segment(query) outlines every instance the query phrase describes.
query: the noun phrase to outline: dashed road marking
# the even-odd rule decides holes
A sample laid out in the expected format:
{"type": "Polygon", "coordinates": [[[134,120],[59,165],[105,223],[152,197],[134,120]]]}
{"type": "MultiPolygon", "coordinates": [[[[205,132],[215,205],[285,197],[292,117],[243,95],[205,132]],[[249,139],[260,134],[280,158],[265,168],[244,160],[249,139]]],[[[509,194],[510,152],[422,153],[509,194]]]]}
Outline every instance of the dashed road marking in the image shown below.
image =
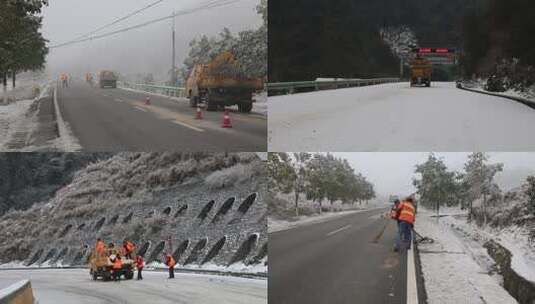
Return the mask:
{"type": "Polygon", "coordinates": [[[114,100],[118,102],[125,102],[123,100],[119,98],[115,98],[114,100]]]}
{"type": "Polygon", "coordinates": [[[326,235],[326,236],[330,236],[337,233],[347,229],[351,227],[351,225],[347,225],[343,227],[336,230],[332,231],[327,234],[326,235]]]}
{"type": "Polygon", "coordinates": [[[135,109],[145,112],[147,112],[149,111],[143,108],[138,106],[134,106],[135,109]]]}
{"type": "Polygon", "coordinates": [[[204,132],[204,130],[188,124],[186,123],[175,120],[171,121],[175,124],[192,129],[193,130],[200,132],[204,132]]]}

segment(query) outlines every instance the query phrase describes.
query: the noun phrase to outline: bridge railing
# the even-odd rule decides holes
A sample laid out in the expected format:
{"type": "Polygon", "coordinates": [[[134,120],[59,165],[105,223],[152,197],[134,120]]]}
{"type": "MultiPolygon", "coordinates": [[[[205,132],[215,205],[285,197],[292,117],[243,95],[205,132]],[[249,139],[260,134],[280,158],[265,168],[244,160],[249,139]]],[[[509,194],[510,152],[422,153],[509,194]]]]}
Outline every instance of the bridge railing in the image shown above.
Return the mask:
{"type": "Polygon", "coordinates": [[[24,280],[16,283],[3,289],[0,289],[0,304],[31,304],[36,303],[33,293],[31,284],[29,280],[24,280]]]}
{"type": "Polygon", "coordinates": [[[133,89],[141,91],[160,94],[172,97],[186,97],[186,91],[184,87],[179,87],[159,85],[149,84],[142,84],[123,82],[118,82],[118,86],[120,87],[133,89]]]}
{"type": "Polygon", "coordinates": [[[401,82],[400,78],[375,78],[371,79],[351,79],[329,80],[303,81],[293,82],[283,82],[267,83],[268,94],[271,95],[292,94],[296,93],[313,91],[334,89],[343,88],[374,85],[386,83],[401,82]]]}

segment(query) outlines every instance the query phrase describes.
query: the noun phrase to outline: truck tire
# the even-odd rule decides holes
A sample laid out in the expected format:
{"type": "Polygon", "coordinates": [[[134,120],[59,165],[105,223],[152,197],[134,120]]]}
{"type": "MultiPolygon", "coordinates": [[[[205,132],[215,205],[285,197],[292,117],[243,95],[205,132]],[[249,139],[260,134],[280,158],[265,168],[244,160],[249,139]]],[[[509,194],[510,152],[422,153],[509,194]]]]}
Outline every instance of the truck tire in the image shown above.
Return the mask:
{"type": "Polygon", "coordinates": [[[241,102],[243,103],[239,103],[238,106],[239,112],[244,113],[250,113],[252,109],[253,105],[251,102],[241,102]]]}
{"type": "Polygon", "coordinates": [[[196,107],[198,103],[198,97],[196,96],[191,96],[190,95],[189,100],[190,107],[196,107]]]}
{"type": "Polygon", "coordinates": [[[126,280],[130,280],[133,279],[134,275],[133,271],[129,271],[125,273],[125,278],[126,280]]]}
{"type": "Polygon", "coordinates": [[[206,110],[209,111],[217,111],[218,107],[218,103],[210,99],[209,93],[207,93],[206,98],[206,110]]]}
{"type": "Polygon", "coordinates": [[[98,277],[97,273],[92,271],[92,278],[95,282],[98,278],[98,277]]]}
{"type": "Polygon", "coordinates": [[[429,80],[426,84],[426,87],[430,87],[430,83],[431,84],[429,80]]]}

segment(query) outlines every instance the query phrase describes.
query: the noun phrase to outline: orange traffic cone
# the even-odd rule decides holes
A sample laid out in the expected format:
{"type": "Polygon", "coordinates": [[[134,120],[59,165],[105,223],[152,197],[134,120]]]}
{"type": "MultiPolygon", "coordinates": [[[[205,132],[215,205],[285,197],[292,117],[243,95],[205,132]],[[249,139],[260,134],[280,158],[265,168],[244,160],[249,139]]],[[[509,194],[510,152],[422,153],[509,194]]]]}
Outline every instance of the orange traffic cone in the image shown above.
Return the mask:
{"type": "Polygon", "coordinates": [[[225,110],[223,117],[223,119],[221,127],[224,128],[232,128],[231,119],[230,121],[229,111],[227,110],[225,110]]]}
{"type": "Polygon", "coordinates": [[[145,101],[145,105],[150,105],[151,103],[150,97],[146,97],[145,101]]]}
{"type": "Polygon", "coordinates": [[[196,115],[195,119],[197,120],[201,120],[203,119],[203,115],[200,107],[198,106],[196,111],[196,115]]]}

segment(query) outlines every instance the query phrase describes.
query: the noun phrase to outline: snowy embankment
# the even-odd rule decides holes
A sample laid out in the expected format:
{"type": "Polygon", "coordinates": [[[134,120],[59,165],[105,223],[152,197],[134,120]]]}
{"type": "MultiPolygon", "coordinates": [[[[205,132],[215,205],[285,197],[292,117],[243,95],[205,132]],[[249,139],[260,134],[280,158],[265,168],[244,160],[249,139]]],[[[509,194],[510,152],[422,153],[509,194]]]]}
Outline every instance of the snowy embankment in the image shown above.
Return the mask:
{"type": "Polygon", "coordinates": [[[411,88],[408,83],[397,83],[278,96],[268,97],[269,117],[268,125],[269,131],[268,145],[271,151],[413,151],[420,149],[424,150],[449,151],[512,149],[516,151],[535,149],[535,142],[532,132],[535,127],[535,112],[518,103],[503,98],[457,89],[455,83],[443,82],[433,82],[430,88],[418,87],[411,88]]]}
{"type": "Polygon", "coordinates": [[[7,105],[0,105],[0,150],[3,151],[8,150],[6,146],[16,132],[24,128],[31,128],[33,125],[31,117],[26,117],[26,115],[34,101],[35,100],[21,100],[14,102],[7,105]]]}
{"type": "Polygon", "coordinates": [[[301,216],[295,217],[289,220],[277,219],[272,217],[268,217],[268,233],[286,230],[298,227],[314,224],[320,223],[338,218],[339,217],[355,213],[373,210],[379,209],[383,209],[385,207],[371,207],[373,208],[349,210],[334,212],[325,212],[318,214],[307,216],[301,216]]]}
{"type": "Polygon", "coordinates": [[[419,234],[433,239],[435,243],[418,245],[426,291],[430,304],[439,303],[518,303],[503,287],[503,279],[497,272],[495,261],[491,258],[483,244],[490,239],[497,241],[512,252],[516,271],[520,271],[529,277],[528,271],[535,275],[535,264],[530,265],[534,259],[533,252],[529,253],[516,237],[520,236],[504,231],[491,232],[471,224],[466,223],[466,212],[455,209],[450,209],[445,212],[441,212],[441,217],[436,217],[436,213],[421,209],[418,214],[415,229],[419,234]],[[524,268],[519,270],[519,266],[524,268]]]}
{"type": "Polygon", "coordinates": [[[486,81],[482,80],[483,79],[479,79],[475,81],[466,81],[462,83],[464,88],[482,92],[487,93],[493,94],[499,96],[507,97],[520,98],[530,102],[535,106],[535,85],[529,88],[523,92],[513,89],[509,89],[503,92],[491,92],[484,89],[486,81]]]}

